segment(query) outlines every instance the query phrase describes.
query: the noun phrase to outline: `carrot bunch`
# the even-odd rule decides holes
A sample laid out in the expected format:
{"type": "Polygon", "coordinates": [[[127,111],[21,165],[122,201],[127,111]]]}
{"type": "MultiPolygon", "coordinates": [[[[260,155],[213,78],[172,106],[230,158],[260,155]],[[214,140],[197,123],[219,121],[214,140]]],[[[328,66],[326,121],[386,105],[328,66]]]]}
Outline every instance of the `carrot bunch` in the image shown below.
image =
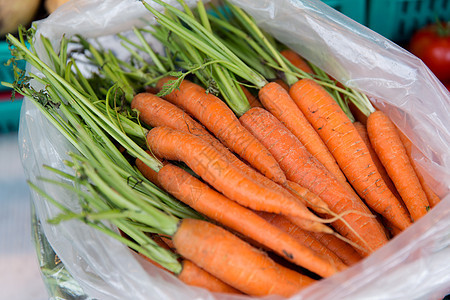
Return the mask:
{"type": "Polygon", "coordinates": [[[366,96],[342,86],[322,71],[262,31],[245,12],[229,3],[231,15],[208,16],[201,1],[194,12],[183,3],[184,12],[158,0],[166,10],[165,15],[143,2],[161,24],[150,31],[135,28],[134,32],[141,44],[121,37],[134,58],[144,64],[139,67],[117,59],[110,52],[103,52],[79,37],[78,42],[89,52],[88,56],[99,68],[100,76],[88,80],[82,76],[75,60],[64,61],[68,40],[63,40],[59,55],[45,42],[54,66],[48,66],[14,37],[10,37],[18,52],[43,73],[44,78],[34,77],[47,87],[44,94],[17,80],[16,91],[29,95],[35,103],[78,150],[67,164],[77,172],[72,175],[48,168],[87,190],[82,191],[65,184],[60,185],[77,193],[82,202],[82,212],[75,212],[63,206],[32,183],[33,188],[61,209],[62,214],[51,221],[55,223],[75,218],[116,238],[161,269],[171,273],[185,283],[215,292],[263,296],[275,294],[288,297],[319,280],[343,271],[370,255],[427,213],[440,200],[426,184],[412,161],[408,141],[384,113],[372,107],[366,96]],[[165,45],[166,56],[158,55],[144,39],[143,33],[151,33],[165,45]],[[356,121],[349,108],[350,100],[366,118],[364,124],[356,121]],[[121,235],[100,224],[98,220],[108,220],[120,230],[121,235]],[[154,65],[147,64],[131,46],[153,58],[154,65]],[[235,36],[247,38],[236,41],[235,36]]]}

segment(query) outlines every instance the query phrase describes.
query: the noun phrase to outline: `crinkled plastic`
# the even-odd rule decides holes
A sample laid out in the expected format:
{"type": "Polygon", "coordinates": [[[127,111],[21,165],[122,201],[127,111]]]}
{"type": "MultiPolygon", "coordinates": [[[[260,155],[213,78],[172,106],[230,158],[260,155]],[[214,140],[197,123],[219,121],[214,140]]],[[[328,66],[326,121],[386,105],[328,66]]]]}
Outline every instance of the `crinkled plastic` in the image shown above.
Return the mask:
{"type": "MultiPolygon", "coordinates": [[[[450,95],[420,60],[386,39],[335,11],[319,1],[283,0],[234,0],[233,2],[251,14],[264,29],[342,82],[369,95],[379,109],[383,110],[414,143],[416,150],[413,154],[431,186],[443,200],[424,217],[365,260],[345,271],[323,280],[292,297],[292,299],[440,299],[450,292],[450,156],[448,150],[450,146],[449,121],[450,95]]],[[[146,271],[134,255],[125,246],[80,222],[70,221],[54,226],[44,221],[57,214],[57,209],[33,192],[32,197],[46,238],[67,269],[89,297],[104,299],[245,299],[245,296],[228,296],[215,294],[182,284],[173,276],[151,266],[146,271]]],[[[46,36],[56,45],[63,34],[69,36],[78,33],[88,37],[103,37],[111,49],[117,41],[112,35],[143,24],[141,19],[154,19],[138,0],[81,0],[68,2],[48,18],[37,23],[38,33],[46,36]]],[[[67,142],[29,101],[25,101],[22,109],[19,134],[23,164],[28,178],[69,207],[76,207],[78,202],[75,196],[54,186],[37,181],[37,176],[52,177],[56,176],[42,169],[43,163],[66,170],[62,161],[68,158],[67,151],[73,149],[67,142]]]]}

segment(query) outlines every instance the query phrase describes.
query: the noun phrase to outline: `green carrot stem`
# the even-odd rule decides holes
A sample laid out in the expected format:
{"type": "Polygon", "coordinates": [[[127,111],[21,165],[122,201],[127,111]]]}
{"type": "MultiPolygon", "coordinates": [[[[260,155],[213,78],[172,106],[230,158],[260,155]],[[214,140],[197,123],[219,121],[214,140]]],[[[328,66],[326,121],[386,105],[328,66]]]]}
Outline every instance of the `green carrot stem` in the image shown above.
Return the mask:
{"type": "MultiPolygon", "coordinates": [[[[213,69],[212,73],[216,80],[215,80],[218,85],[220,91],[229,107],[235,112],[238,117],[242,116],[246,112],[251,108],[245,95],[242,90],[239,86],[232,73],[226,69],[219,65],[213,65],[213,69]]],[[[202,1],[198,1],[197,9],[201,21],[203,25],[208,31],[212,33],[212,29],[209,21],[207,13],[202,1]]]]}
{"type": "Polygon", "coordinates": [[[138,38],[142,45],[142,46],[146,52],[150,57],[157,67],[160,72],[164,73],[168,71],[161,62],[154,51],[153,50],[148,44],[145,39],[141,32],[136,28],[134,28],[133,31],[134,33],[138,38]]]}
{"type": "MultiPolygon", "coordinates": [[[[277,50],[274,45],[272,45],[265,35],[250,17],[249,15],[245,13],[242,9],[232,4],[227,1],[227,4],[234,13],[234,14],[242,23],[245,28],[247,28],[251,35],[262,45],[266,48],[275,61],[279,64],[282,69],[289,69],[285,62],[281,54],[277,50]]],[[[297,78],[289,74],[285,74],[287,83],[291,85],[297,81],[297,78]]]]}
{"type": "Polygon", "coordinates": [[[249,66],[255,70],[269,80],[277,78],[277,75],[272,68],[268,67],[265,60],[261,58],[260,54],[255,54],[252,50],[252,52],[248,51],[249,47],[249,44],[253,42],[251,39],[249,43],[240,39],[236,39],[230,32],[225,32],[224,35],[228,36],[222,40],[224,44],[225,44],[237,54],[240,58],[243,61],[249,66]]]}
{"type": "Polygon", "coordinates": [[[48,66],[40,60],[23,45],[18,42],[19,41],[10,34],[8,38],[28,59],[30,63],[40,70],[51,82],[51,84],[55,86],[58,91],[64,94],[66,100],[74,107],[78,107],[78,104],[85,106],[88,110],[79,111],[80,114],[84,114],[87,117],[86,111],[89,115],[98,116],[90,118],[102,126],[107,132],[121,143],[130,153],[136,157],[138,157],[157,172],[162,166],[162,164],[148,155],[143,149],[138,146],[126,135],[111,122],[104,118],[104,116],[95,106],[95,105],[80,92],[73,87],[66,81],[58,75],[48,66]]]}
{"type": "Polygon", "coordinates": [[[208,15],[206,11],[205,7],[202,1],[198,1],[197,4],[197,8],[199,15],[201,24],[205,27],[207,31],[212,32],[211,24],[209,23],[208,19],[208,15]]]}
{"type": "MultiPolygon", "coordinates": [[[[188,43],[184,43],[178,38],[174,37],[170,37],[170,42],[165,45],[170,49],[173,49],[172,52],[177,53],[183,57],[183,61],[189,62],[193,65],[201,65],[207,60],[204,54],[196,50],[192,45],[188,43]]],[[[203,84],[207,84],[208,80],[207,76],[203,74],[202,70],[198,70],[198,72],[194,72],[197,77],[203,84]]],[[[184,26],[178,18],[170,12],[168,10],[165,15],[180,26],[184,26]]],[[[162,33],[163,31],[168,39],[171,33],[166,28],[162,28],[162,33]]],[[[193,18],[193,14],[188,7],[184,4],[185,9],[193,18]]]]}
{"type": "Polygon", "coordinates": [[[97,108],[102,111],[105,115],[109,115],[110,120],[116,123],[116,125],[121,127],[124,133],[129,136],[134,138],[140,145],[145,145],[145,137],[148,131],[148,130],[141,125],[133,121],[130,116],[126,116],[120,113],[115,110],[110,108],[103,104],[97,104],[97,108]]]}
{"type": "Polygon", "coordinates": [[[364,115],[368,116],[372,113],[375,112],[375,109],[370,101],[367,96],[363,93],[361,93],[353,89],[352,88],[351,92],[353,95],[353,97],[349,97],[349,98],[352,102],[364,115]]]}
{"type": "Polygon", "coordinates": [[[204,28],[198,21],[177,9],[159,0],[154,1],[158,3],[174,14],[191,27],[192,31],[184,27],[180,27],[177,23],[172,21],[163,14],[159,12],[144,1],[142,1],[145,7],[157,17],[157,21],[188,43],[189,43],[213,59],[227,62],[229,63],[223,65],[237,75],[251,82],[261,88],[268,82],[262,76],[250,68],[244,63],[218,39],[204,28]]]}
{"type": "MultiPolygon", "coordinates": [[[[31,182],[29,182],[30,187],[39,194],[61,210],[64,214],[54,219],[53,222],[60,222],[68,217],[73,218],[78,218],[82,220],[88,225],[112,237],[131,248],[157,262],[167,269],[176,273],[181,271],[181,266],[177,260],[177,256],[171,252],[159,246],[141,231],[129,222],[124,217],[118,218],[106,218],[112,223],[129,236],[133,238],[133,240],[124,237],[112,230],[96,222],[90,221],[95,214],[91,214],[88,218],[86,215],[74,213],[68,209],[31,182]]],[[[105,208],[105,206],[98,198],[82,192],[72,186],[56,181],[45,180],[47,181],[61,186],[71,191],[79,194],[92,205],[97,208],[105,208]]]]}
{"type": "MultiPolygon", "coordinates": [[[[136,211],[135,220],[147,225],[158,228],[167,234],[172,234],[175,232],[177,225],[177,218],[162,211],[152,205],[148,202],[143,200],[144,196],[136,191],[120,178],[121,177],[113,172],[109,172],[99,166],[94,167],[90,165],[90,162],[84,161],[82,165],[83,173],[91,180],[95,183],[95,187],[111,201],[119,207],[136,211]]],[[[106,166],[110,166],[112,164],[102,158],[99,163],[106,166]]]]}
{"type": "Polygon", "coordinates": [[[165,95],[169,94],[179,86],[186,76],[197,71],[202,69],[210,65],[214,64],[223,63],[227,63],[222,61],[212,60],[214,61],[209,61],[202,64],[201,65],[190,68],[189,71],[183,73],[181,72],[176,72],[170,73],[168,74],[173,74],[178,79],[172,81],[172,80],[163,86],[163,88],[157,95],[161,97],[165,96],[165,95]]]}
{"type": "Polygon", "coordinates": [[[251,107],[246,97],[241,88],[237,85],[237,81],[233,78],[233,74],[229,73],[224,69],[220,65],[213,69],[216,78],[216,82],[226,102],[236,115],[239,117],[246,113],[251,107]]]}
{"type": "Polygon", "coordinates": [[[59,75],[60,73],[61,75],[61,67],[59,58],[55,51],[54,51],[50,41],[49,40],[44,38],[42,41],[43,44],[47,54],[50,60],[53,64],[59,75]]]}
{"type": "MultiPolygon", "coordinates": [[[[112,163],[107,168],[109,172],[114,172],[118,174],[126,184],[128,186],[142,195],[141,199],[146,202],[156,207],[180,218],[202,218],[198,213],[180,202],[150,182],[138,171],[132,167],[127,168],[121,167],[114,163],[112,163]]],[[[75,177],[63,172],[49,166],[44,166],[45,169],[50,170],[68,180],[74,181],[75,177]]],[[[76,164],[69,161],[65,161],[65,164],[72,168],[76,168],[76,164]]],[[[74,154],[73,154],[71,155],[75,158],[82,159],[74,154]]],[[[88,143],[90,141],[83,141],[84,143],[88,143]]],[[[89,143],[92,145],[95,143],[91,142],[89,143]]],[[[91,155],[89,160],[92,160],[91,155]]]]}
{"type": "Polygon", "coordinates": [[[35,98],[35,92],[31,92],[30,90],[21,89],[14,87],[17,91],[30,99],[36,106],[39,110],[52,125],[73,145],[77,148],[77,150],[81,152],[81,148],[77,147],[76,137],[73,132],[68,129],[67,126],[64,126],[64,122],[60,116],[55,112],[51,114],[52,109],[44,108],[41,104],[38,99],[35,98]]]}
{"type": "Polygon", "coordinates": [[[220,32],[228,38],[222,40],[225,44],[237,54],[244,62],[248,63],[251,57],[252,58],[257,61],[258,61],[259,67],[254,67],[255,64],[251,64],[252,67],[259,72],[265,76],[265,78],[275,78],[275,75],[264,75],[265,73],[269,72],[270,68],[262,68],[261,65],[262,61],[274,64],[277,64],[269,54],[255,41],[246,33],[238,28],[234,26],[229,22],[219,19],[209,14],[208,16],[211,22],[215,23],[215,28],[216,32],[220,32]],[[255,51],[251,53],[246,53],[242,50],[249,52],[249,47],[255,51]],[[230,45],[234,45],[234,47],[230,47],[230,45]],[[263,71],[259,70],[263,69],[263,71]]]}

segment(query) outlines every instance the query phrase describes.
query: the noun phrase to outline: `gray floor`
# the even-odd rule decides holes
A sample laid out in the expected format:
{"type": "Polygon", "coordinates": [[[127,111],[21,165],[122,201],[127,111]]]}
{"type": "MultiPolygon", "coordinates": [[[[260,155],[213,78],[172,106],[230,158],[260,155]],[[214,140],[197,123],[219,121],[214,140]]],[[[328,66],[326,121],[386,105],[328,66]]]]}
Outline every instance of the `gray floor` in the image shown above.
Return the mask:
{"type": "Polygon", "coordinates": [[[41,277],[37,258],[31,235],[30,201],[29,196],[29,189],[26,183],[25,178],[21,164],[18,149],[17,132],[0,134],[0,299],[17,300],[33,300],[48,299],[48,294],[41,277]]]}

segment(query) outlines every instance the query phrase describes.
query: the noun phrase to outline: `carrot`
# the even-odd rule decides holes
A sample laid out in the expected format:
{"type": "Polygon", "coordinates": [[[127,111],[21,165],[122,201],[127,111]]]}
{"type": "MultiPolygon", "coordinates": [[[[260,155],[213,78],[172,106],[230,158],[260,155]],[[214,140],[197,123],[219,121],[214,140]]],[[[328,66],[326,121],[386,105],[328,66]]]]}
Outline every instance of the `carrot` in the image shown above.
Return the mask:
{"type": "Polygon", "coordinates": [[[430,187],[426,182],[423,176],[419,170],[413,158],[412,157],[412,144],[410,140],[399,130],[397,130],[397,131],[404,146],[407,154],[410,160],[411,165],[412,165],[426,195],[429,203],[431,207],[432,208],[437,205],[440,201],[440,199],[437,195],[430,187]]]}
{"type": "MultiPolygon", "coordinates": [[[[179,107],[153,94],[147,93],[140,93],[135,96],[131,103],[131,107],[139,112],[139,117],[144,123],[153,127],[164,126],[168,127],[172,129],[179,130],[195,135],[203,139],[212,145],[217,150],[226,157],[227,160],[248,174],[255,170],[241,161],[226,147],[206,130],[204,127],[179,107]]],[[[141,160],[137,160],[139,164],[143,164],[141,160]]],[[[265,178],[261,173],[256,173],[265,178]]],[[[149,172],[147,167],[144,171],[149,172]]]]}
{"type": "Polygon", "coordinates": [[[371,158],[368,150],[352,123],[332,97],[319,85],[313,81],[308,79],[303,79],[296,82],[290,89],[290,94],[292,98],[308,119],[325,143],[349,181],[358,193],[374,211],[384,216],[399,228],[403,230],[412,224],[408,214],[383,181],[371,158]]]}
{"type": "MultiPolygon", "coordinates": [[[[218,218],[222,215],[210,212],[210,210],[206,210],[211,203],[215,203],[213,207],[221,207],[227,205],[234,207],[239,206],[238,209],[243,212],[242,217],[249,213],[245,208],[237,204],[228,204],[224,203],[224,199],[230,200],[219,193],[220,197],[217,197],[214,192],[208,191],[209,196],[210,195],[216,196],[217,199],[208,200],[207,205],[200,205],[197,199],[192,199],[193,196],[198,197],[203,200],[203,198],[198,195],[180,194],[179,190],[184,184],[184,180],[178,189],[168,183],[163,186],[158,178],[158,173],[143,163],[140,159],[136,159],[136,165],[141,172],[143,174],[156,185],[171,192],[178,199],[200,212],[217,221],[226,225],[237,233],[245,234],[245,228],[241,228],[240,224],[232,224],[225,222],[227,219],[221,220],[218,218]]],[[[270,247],[271,241],[266,242],[260,240],[260,237],[254,236],[248,234],[240,238],[246,239],[251,238],[253,245],[256,241],[259,247],[265,247],[279,253],[283,257],[287,255],[286,259],[290,259],[295,263],[300,264],[297,262],[302,260],[292,255],[287,249],[292,248],[288,243],[282,243],[271,246],[270,247]],[[283,245],[286,246],[282,249],[277,248],[283,245]]],[[[309,221],[304,219],[286,217],[289,219],[299,227],[309,231],[334,233],[330,230],[322,224],[309,221]]],[[[302,195],[300,195],[312,200],[317,205],[313,205],[316,210],[318,205],[324,211],[328,212],[329,210],[326,204],[325,204],[315,195],[292,182],[288,182],[302,195]]],[[[185,172],[182,172],[176,167],[172,175],[160,175],[167,177],[179,174],[179,177],[183,177],[187,180],[193,181],[196,185],[200,185],[202,190],[208,190],[207,187],[203,187],[193,178],[189,178],[185,172]]],[[[287,192],[262,175],[254,171],[254,175],[258,174],[263,178],[253,177],[257,180],[265,179],[265,181],[259,181],[265,184],[271,183],[277,187],[280,192],[287,192]]],[[[174,182],[179,182],[179,179],[173,179],[174,182]]],[[[226,215],[222,210],[219,211],[223,214],[226,215]]],[[[250,223],[249,228],[253,228],[250,223]]],[[[259,227],[264,227],[260,223],[259,227]]],[[[279,232],[273,234],[275,235],[279,234],[279,232]]],[[[298,250],[294,249],[296,254],[298,250]]]]}
{"type": "Polygon", "coordinates": [[[289,235],[275,227],[252,211],[234,202],[217,192],[201,181],[182,169],[170,164],[166,164],[158,173],[158,180],[165,190],[181,201],[190,206],[197,211],[218,222],[226,227],[236,231],[270,249],[286,259],[315,273],[323,277],[327,277],[345,268],[344,264],[337,261],[332,264],[327,259],[323,259],[310,249],[299,243],[289,235]]]}
{"type": "MultiPolygon", "coordinates": [[[[274,182],[241,161],[234,155],[219,141],[214,137],[200,124],[194,120],[182,110],[171,103],[152,94],[146,93],[140,93],[134,97],[131,104],[132,108],[139,111],[139,116],[142,121],[147,124],[154,127],[159,126],[165,126],[191,133],[203,139],[208,142],[217,150],[226,157],[227,160],[253,179],[266,186],[277,190],[283,193],[288,192],[274,182]]],[[[289,186],[298,192],[292,194],[312,209],[322,209],[323,212],[328,210],[326,204],[317,196],[301,187],[291,187],[294,183],[288,182],[289,186]]],[[[137,158],[136,163],[138,167],[148,179],[155,183],[156,172],[152,172],[151,168],[144,168],[144,163],[137,158]]],[[[307,230],[322,231],[326,228],[317,224],[308,223],[304,221],[302,228],[307,230]]],[[[297,224],[301,221],[296,221],[297,224]]]]}
{"type": "Polygon", "coordinates": [[[151,93],[139,93],[133,97],[131,104],[131,108],[139,112],[139,119],[146,124],[152,127],[164,126],[168,126],[169,123],[172,128],[179,129],[184,129],[193,134],[201,136],[208,134],[207,130],[186,113],[178,107],[170,103],[151,93]]]}
{"type": "MultiPolygon", "coordinates": [[[[164,98],[182,108],[191,114],[205,126],[220,140],[242,158],[248,162],[255,168],[268,177],[278,183],[286,183],[286,177],[269,151],[263,146],[240,124],[238,119],[227,105],[218,98],[211,94],[206,93],[204,88],[187,80],[183,80],[178,88],[164,97],[164,98]]],[[[158,81],[157,86],[160,89],[171,80],[177,79],[173,77],[166,77],[158,81]]]]}
{"type": "MultiPolygon", "coordinates": [[[[252,295],[261,296],[275,294],[286,296],[290,296],[315,281],[308,277],[283,267],[272,260],[263,252],[254,248],[228,231],[222,228],[205,221],[193,219],[181,219],[171,239],[176,252],[181,256],[181,269],[176,272],[170,272],[187,284],[204,288],[214,292],[239,294],[243,291],[252,295]],[[260,284],[269,284],[277,286],[261,288],[260,284]],[[233,277],[238,273],[242,278],[233,277]],[[245,283],[240,279],[245,278],[245,283]]],[[[170,249],[162,240],[156,240],[159,245],[166,249],[170,249]]],[[[154,264],[152,260],[144,256],[149,261],[154,264]]]]}
{"type": "MultiPolygon", "coordinates": [[[[191,117],[179,107],[155,95],[147,93],[140,93],[132,99],[131,107],[139,112],[139,118],[145,123],[153,127],[162,126],[166,126],[170,128],[187,132],[202,138],[209,143],[218,151],[225,156],[228,161],[253,178],[259,180],[263,183],[272,187],[281,188],[272,181],[243,162],[232,153],[219,141],[213,136],[199,123],[191,117]]],[[[137,160],[137,163],[143,165],[142,161],[137,160]]],[[[149,168],[145,168],[144,171],[149,172],[149,168]]],[[[143,174],[150,177],[153,174],[143,174]]]]}
{"type": "Polygon", "coordinates": [[[177,276],[180,280],[189,285],[204,288],[212,292],[220,293],[235,294],[241,294],[243,293],[220,280],[214,276],[202,269],[189,260],[185,259],[181,261],[182,265],[182,272],[177,276]]]}
{"type": "Polygon", "coordinates": [[[144,123],[153,127],[164,126],[190,133],[199,137],[210,143],[213,147],[224,155],[225,155],[228,160],[243,170],[252,169],[248,165],[239,160],[236,156],[199,123],[177,106],[153,94],[145,93],[140,93],[134,97],[131,103],[131,107],[139,112],[139,117],[144,123]]]}
{"type": "MultiPolygon", "coordinates": [[[[158,180],[157,179],[157,172],[152,169],[146,165],[143,161],[138,158],[135,160],[135,164],[138,169],[146,178],[157,186],[162,189],[162,187],[158,180]]],[[[149,151],[145,151],[150,154],[152,153],[149,151]]]]}
{"type": "Polygon", "coordinates": [[[259,101],[245,86],[241,85],[240,86],[246,97],[251,107],[262,107],[262,105],[259,101]]]}
{"type": "Polygon", "coordinates": [[[257,212],[257,214],[266,220],[271,224],[275,226],[288,234],[304,246],[309,248],[316,253],[325,257],[331,260],[337,266],[341,266],[345,265],[339,257],[313,237],[312,233],[304,230],[297,226],[281,215],[262,212],[257,212]]]}
{"type": "MultiPolygon", "coordinates": [[[[272,181],[249,166],[241,161],[233,154],[219,141],[206,130],[203,126],[193,119],[180,108],[177,106],[155,95],[147,93],[140,93],[133,98],[131,105],[132,108],[138,110],[140,119],[145,123],[153,127],[164,126],[190,133],[202,138],[213,146],[217,150],[226,157],[227,160],[242,171],[253,178],[258,180],[262,183],[270,186],[274,188],[282,189],[272,181]]],[[[142,164],[142,163],[139,159],[137,163],[142,164]]],[[[144,171],[148,172],[147,167],[144,171]]]]}
{"type": "Polygon", "coordinates": [[[333,222],[333,227],[340,233],[365,249],[365,255],[387,243],[387,239],[380,225],[371,215],[370,211],[359,199],[355,197],[332,176],[306,149],[297,138],[272,115],[266,110],[259,108],[252,108],[240,118],[241,123],[269,149],[285,172],[288,179],[297,183],[313,192],[326,202],[332,211],[337,214],[349,213],[340,220],[333,222]]]}
{"type": "Polygon", "coordinates": [[[358,133],[361,137],[366,145],[372,159],[378,171],[382,177],[384,181],[393,194],[399,199],[401,199],[401,198],[392,181],[386,171],[386,170],[381,162],[378,157],[370,142],[366,126],[360,122],[356,120],[353,124],[358,133]]]}
{"type": "Polygon", "coordinates": [[[294,51],[290,49],[286,49],[279,52],[290,62],[296,67],[307,73],[313,74],[314,72],[313,71],[307,63],[299,54],[294,51]]]}
{"type": "Polygon", "coordinates": [[[360,261],[362,257],[351,245],[332,235],[324,233],[318,233],[312,232],[311,235],[315,238],[334,253],[345,263],[350,266],[360,261]]]}
{"type": "Polygon", "coordinates": [[[198,137],[188,133],[171,129],[167,127],[157,127],[150,130],[147,136],[147,141],[152,153],[164,159],[173,160],[179,160],[184,162],[198,175],[216,189],[232,200],[244,206],[252,209],[284,214],[293,217],[320,223],[322,220],[310,212],[301,202],[278,191],[265,186],[253,180],[233,165],[219,152],[207,142],[198,137]]]}
{"type": "MultiPolygon", "coordinates": [[[[246,175],[257,182],[267,187],[275,190],[287,196],[287,193],[293,196],[300,201],[306,206],[314,211],[322,213],[331,213],[331,212],[327,204],[315,194],[294,182],[287,180],[286,185],[281,186],[272,181],[260,173],[256,171],[236,158],[237,159],[229,159],[230,164],[231,163],[246,175]]],[[[293,219],[293,222],[302,228],[309,231],[333,233],[327,227],[320,223],[314,222],[304,219],[293,219]]],[[[287,218],[291,218],[289,215],[287,218]]]]}
{"type": "Polygon", "coordinates": [[[303,288],[315,282],[315,280],[277,264],[264,253],[252,247],[224,229],[204,221],[192,219],[183,219],[173,237],[173,242],[180,255],[196,263],[199,267],[244,293],[254,296],[278,295],[288,297],[298,292],[303,288]]]}
{"type": "MultiPolygon", "coordinates": [[[[192,262],[184,258],[180,258],[181,267],[181,271],[175,273],[165,268],[159,264],[155,261],[146,256],[141,253],[138,254],[157,267],[174,275],[183,282],[189,285],[203,288],[213,292],[219,293],[242,294],[242,293],[229,285],[218,279],[209,273],[202,269],[192,262]]],[[[165,241],[162,237],[156,234],[152,234],[151,238],[161,247],[169,251],[174,252],[174,247],[170,247],[165,241]]]]}
{"type": "Polygon", "coordinates": [[[269,111],[279,120],[299,139],[309,152],[333,174],[337,179],[343,183],[347,183],[347,180],[337,164],[334,158],[320,137],[305,117],[301,110],[297,106],[290,96],[288,92],[275,82],[271,82],[262,88],[259,92],[259,97],[261,102],[268,111],[269,111]]]}
{"type": "Polygon", "coordinates": [[[144,123],[153,127],[164,126],[179,130],[185,131],[202,138],[207,141],[223,154],[231,161],[237,160],[236,156],[231,153],[223,144],[214,137],[199,123],[179,107],[151,93],[140,93],[134,97],[131,103],[131,107],[139,112],[139,117],[144,123]]]}
{"type": "Polygon", "coordinates": [[[309,190],[309,189],[299,185],[298,183],[288,180],[289,191],[296,196],[300,196],[303,200],[306,206],[315,211],[319,213],[325,214],[329,214],[331,211],[329,208],[328,204],[324,201],[317,195],[309,190]]]}
{"type": "Polygon", "coordinates": [[[395,126],[389,118],[381,111],[376,111],[369,115],[367,122],[367,131],[372,145],[397,189],[414,221],[424,216],[427,212],[429,208],[429,204],[425,193],[410,162],[409,158],[398,134],[395,126]]]}

